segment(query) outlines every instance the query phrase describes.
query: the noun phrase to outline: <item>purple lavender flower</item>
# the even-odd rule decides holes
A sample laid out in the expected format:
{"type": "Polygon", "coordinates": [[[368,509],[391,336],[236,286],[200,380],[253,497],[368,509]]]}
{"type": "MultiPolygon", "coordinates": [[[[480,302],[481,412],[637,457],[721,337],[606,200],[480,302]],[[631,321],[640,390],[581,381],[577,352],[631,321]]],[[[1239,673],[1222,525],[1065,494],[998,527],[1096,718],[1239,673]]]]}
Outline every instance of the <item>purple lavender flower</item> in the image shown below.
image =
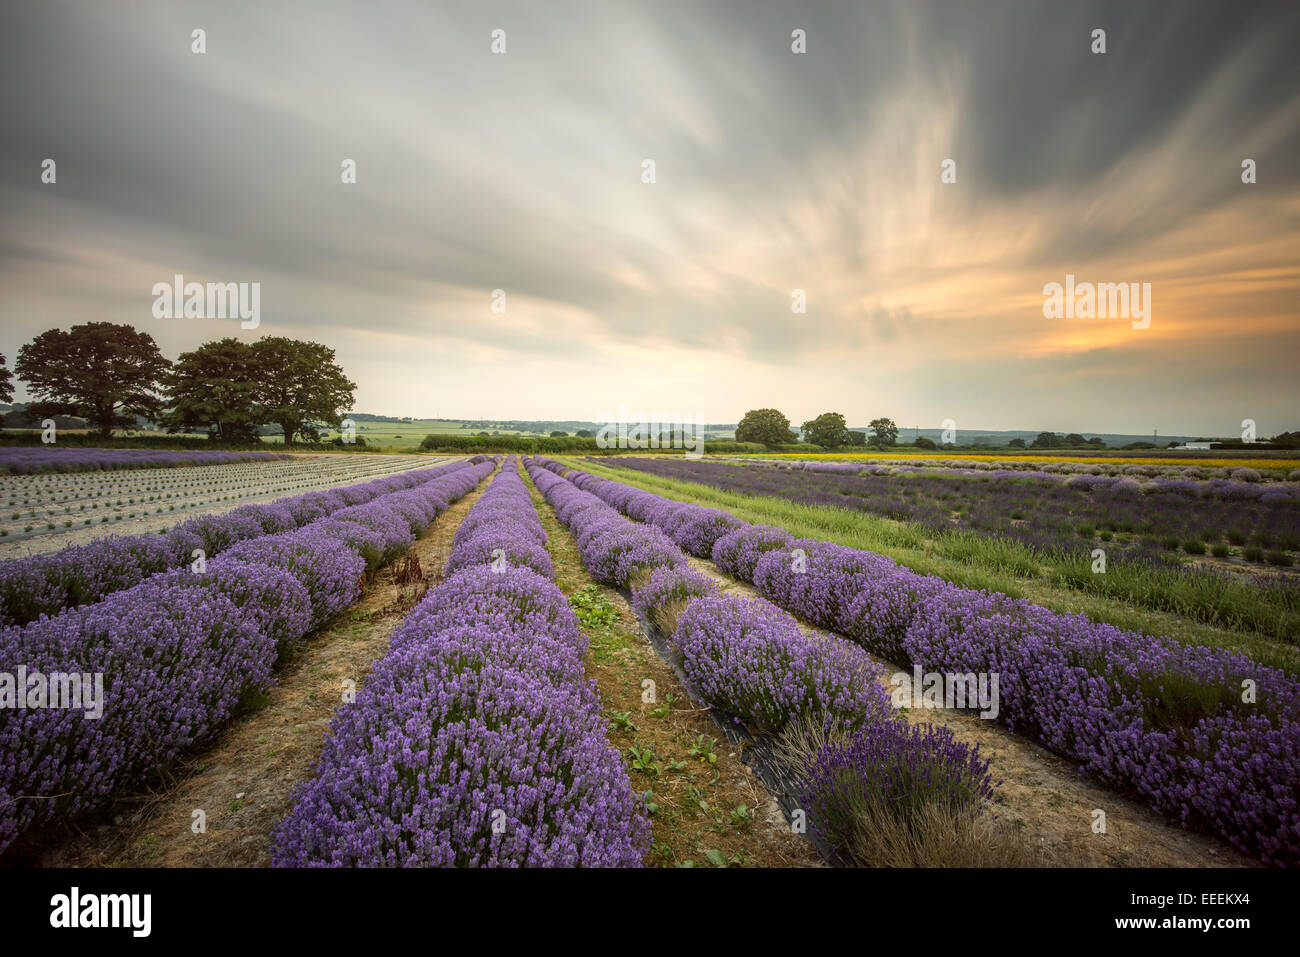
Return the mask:
{"type": "Polygon", "coordinates": [[[803,714],[834,716],[850,727],[892,718],[890,700],[883,683],[883,669],[852,643],[840,639],[811,636],[802,632],[792,617],[768,603],[729,596],[698,598],[679,616],[672,640],[689,683],[707,702],[764,729],[778,730],[794,717],[803,714]]]}
{"type": "Polygon", "coordinates": [[[532,570],[516,565],[498,570],[482,544],[491,543],[516,556],[539,548],[540,523],[511,458],[470,514],[482,511],[470,534],[455,544],[446,582],[430,592],[394,634],[389,654],[377,664],[355,701],[336,714],[315,777],[298,791],[293,810],[275,832],[273,862],[282,866],[639,866],[649,842],[649,826],[617,751],[608,744],[596,688],[585,672],[586,642],[559,588],[532,570]]]}
{"type": "Polygon", "coordinates": [[[835,851],[843,851],[848,845],[857,816],[863,812],[893,814],[906,826],[928,803],[977,809],[994,794],[989,759],[981,758],[978,747],[958,741],[949,729],[928,724],[908,725],[898,720],[864,726],[848,743],[824,745],[806,773],[801,803],[813,832],[835,851]]]}

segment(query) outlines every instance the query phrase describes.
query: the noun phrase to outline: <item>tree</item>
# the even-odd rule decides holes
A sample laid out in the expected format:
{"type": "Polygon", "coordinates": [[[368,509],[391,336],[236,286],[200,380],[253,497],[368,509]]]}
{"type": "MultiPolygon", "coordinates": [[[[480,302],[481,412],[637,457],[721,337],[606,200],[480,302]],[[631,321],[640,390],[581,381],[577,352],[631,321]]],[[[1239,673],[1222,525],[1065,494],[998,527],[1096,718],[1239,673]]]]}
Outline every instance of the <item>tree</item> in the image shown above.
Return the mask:
{"type": "Polygon", "coordinates": [[[937,447],[934,441],[924,436],[918,436],[913,443],[917,448],[924,449],[934,449],[937,447]]]}
{"type": "Polygon", "coordinates": [[[849,443],[845,418],[841,413],[827,412],[803,424],[802,429],[804,440],[831,450],[849,443]]]}
{"type": "Polygon", "coordinates": [[[1059,448],[1062,441],[1061,437],[1057,434],[1049,432],[1042,432],[1032,442],[1030,447],[1035,448],[1059,448]]]}
{"type": "Polygon", "coordinates": [[[1025,448],[1026,444],[1023,438],[1015,437],[1008,442],[1008,448],[1025,448]]]}
{"type": "Polygon", "coordinates": [[[286,445],[290,445],[296,435],[317,438],[315,424],[322,423],[339,427],[342,421],[341,412],[353,406],[356,384],[347,378],[343,370],[334,360],[335,351],[319,343],[295,340],[283,337],[266,337],[251,345],[254,372],[260,379],[253,415],[257,421],[275,423],[281,427],[286,445]]]}
{"type": "Polygon", "coordinates": [[[550,437],[556,438],[561,437],[567,437],[568,433],[563,431],[555,430],[550,432],[550,437]]]}
{"type": "Polygon", "coordinates": [[[736,442],[752,442],[772,446],[794,443],[796,439],[791,430],[788,418],[775,409],[748,410],[737,426],[735,436],[736,442]]]}
{"type": "Polygon", "coordinates": [[[0,353],[0,401],[9,402],[13,399],[12,371],[7,368],[5,357],[0,353]]]}
{"type": "Polygon", "coordinates": [[[594,437],[594,433],[591,430],[581,429],[575,433],[575,437],[582,438],[590,438],[594,437]]]}
{"type": "Polygon", "coordinates": [[[1065,436],[1063,440],[1063,444],[1068,447],[1078,447],[1086,445],[1087,442],[1081,434],[1071,433],[1065,436]]]}
{"type": "Polygon", "coordinates": [[[890,418],[877,418],[868,424],[873,433],[871,444],[880,447],[892,446],[896,444],[898,435],[898,427],[890,418]]]}
{"type": "Polygon", "coordinates": [[[126,325],[101,322],[73,326],[70,331],[50,329],[20,349],[15,370],[38,400],[27,408],[37,417],[61,414],[83,417],[106,438],[116,428],[134,426],[136,415],[155,419],[161,412],[160,382],[170,365],[151,336],[126,325]]]}
{"type": "Polygon", "coordinates": [[[865,447],[867,443],[867,435],[864,431],[850,429],[846,433],[849,445],[854,446],[860,446],[865,447]]]}
{"type": "Polygon", "coordinates": [[[171,406],[160,420],[169,432],[202,430],[224,441],[259,441],[256,406],[261,386],[261,374],[252,346],[235,338],[226,338],[202,345],[194,351],[182,353],[167,378],[167,395],[171,406]]]}

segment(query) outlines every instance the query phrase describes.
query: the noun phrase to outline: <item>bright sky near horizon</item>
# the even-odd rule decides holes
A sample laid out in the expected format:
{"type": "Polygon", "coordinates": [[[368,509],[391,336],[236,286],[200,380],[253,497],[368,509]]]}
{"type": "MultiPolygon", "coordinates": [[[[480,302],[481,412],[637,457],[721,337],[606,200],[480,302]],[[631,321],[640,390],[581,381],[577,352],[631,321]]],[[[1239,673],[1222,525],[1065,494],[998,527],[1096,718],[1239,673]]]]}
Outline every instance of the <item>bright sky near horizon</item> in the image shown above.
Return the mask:
{"type": "Polygon", "coordinates": [[[169,358],[214,337],[288,335],[329,344],[358,386],[356,410],[395,415],[593,420],[606,410],[677,411],[733,423],[749,408],[776,406],[797,423],[832,408],[857,425],[884,414],[904,425],[1178,434],[1233,435],[1251,417],[1262,436],[1300,427],[1300,68],[1292,47],[1300,31],[1298,3],[770,3],[366,3],[55,3],[0,9],[0,209],[0,349],[11,368],[18,348],[44,329],[96,320],[128,323],[153,335],[169,358]],[[260,328],[244,331],[231,319],[155,319],[151,288],[178,273],[195,282],[260,282],[260,328]],[[1134,329],[1128,318],[1044,318],[1043,287],[1076,281],[1150,284],[1150,328],[1134,329]],[[43,159],[57,160],[57,182],[41,183],[43,159]],[[356,160],[356,184],[341,183],[342,160],[356,160]],[[206,53],[191,52],[193,29],[206,30],[206,53]],[[1241,182],[1245,158],[1255,160],[1258,183],[1241,182]],[[1106,30],[1106,53],[1092,53],[1094,28],[1106,30]],[[806,31],[807,52],[791,52],[794,29],[806,31]],[[807,313],[792,312],[793,290],[806,291],[807,313]],[[493,30],[505,30],[506,53],[491,52],[493,30]],[[505,314],[491,311],[493,289],[506,292],[505,314]],[[655,161],[655,183],[643,183],[643,160],[655,161]],[[940,182],[951,158],[956,182],[940,182]]]}

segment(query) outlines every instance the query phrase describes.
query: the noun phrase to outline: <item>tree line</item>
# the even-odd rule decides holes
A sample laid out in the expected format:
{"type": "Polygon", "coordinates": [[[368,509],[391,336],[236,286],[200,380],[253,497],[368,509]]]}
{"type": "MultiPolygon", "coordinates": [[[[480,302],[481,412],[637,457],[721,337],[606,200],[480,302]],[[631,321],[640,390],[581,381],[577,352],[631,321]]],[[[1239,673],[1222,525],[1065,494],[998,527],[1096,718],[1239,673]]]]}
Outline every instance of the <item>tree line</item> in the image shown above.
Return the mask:
{"type": "Polygon", "coordinates": [[[827,412],[803,423],[798,435],[792,430],[789,419],[777,409],[749,410],[737,425],[735,436],[737,442],[750,442],[775,447],[803,442],[829,449],[851,446],[883,448],[897,444],[898,427],[891,419],[883,417],[871,420],[867,432],[847,428],[845,416],[836,412],[827,412]]]}
{"type": "Polygon", "coordinates": [[[131,428],[141,417],[171,432],[205,432],[213,440],[228,442],[258,441],[264,426],[279,425],[287,445],[299,437],[315,442],[324,426],[340,427],[343,413],[352,407],[356,387],[335,360],[335,351],[319,343],[270,336],[251,343],[230,337],[203,344],[169,362],[150,335],[125,324],[94,322],[73,326],[69,331],[50,329],[20,348],[12,372],[0,355],[0,401],[12,401],[15,374],[35,399],[25,411],[34,417],[75,416],[84,419],[105,439],[116,429],[131,428]]]}

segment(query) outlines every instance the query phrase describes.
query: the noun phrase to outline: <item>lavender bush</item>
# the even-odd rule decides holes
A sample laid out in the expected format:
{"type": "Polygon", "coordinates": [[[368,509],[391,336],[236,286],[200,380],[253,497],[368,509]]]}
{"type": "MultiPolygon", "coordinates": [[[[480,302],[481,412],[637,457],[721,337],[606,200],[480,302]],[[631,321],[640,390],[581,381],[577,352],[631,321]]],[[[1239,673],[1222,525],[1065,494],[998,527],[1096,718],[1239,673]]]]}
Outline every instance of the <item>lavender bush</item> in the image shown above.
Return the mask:
{"type": "Polygon", "coordinates": [[[281,866],[639,866],[649,842],[649,826],[617,751],[609,746],[594,684],[585,675],[586,641],[559,588],[528,567],[485,564],[476,543],[489,534],[512,554],[538,547],[539,520],[511,459],[470,515],[483,508],[469,535],[454,546],[445,583],[430,592],[394,635],[390,653],[378,663],[354,704],[343,707],[334,719],[315,778],[299,789],[293,810],[275,833],[273,862],[281,866]]]}
{"type": "Polygon", "coordinates": [[[926,805],[938,804],[975,810],[994,793],[989,759],[980,757],[979,748],[957,741],[949,729],[928,724],[910,725],[897,721],[868,724],[844,744],[828,744],[819,751],[807,771],[801,800],[813,832],[836,852],[851,847],[854,824],[862,815],[890,814],[906,826],[916,823],[926,805]]]}
{"type": "Polygon", "coordinates": [[[66,708],[0,709],[0,851],[26,828],[57,816],[69,816],[101,806],[121,787],[164,765],[226,721],[245,692],[269,681],[275,642],[225,596],[214,591],[145,582],[114,600],[74,610],[24,629],[9,629],[0,634],[0,658],[9,670],[23,663],[29,672],[100,673],[104,675],[103,717],[89,720],[83,711],[66,708]]]}
{"type": "Polygon", "coordinates": [[[759,559],[768,551],[788,545],[793,540],[791,535],[783,529],[772,526],[743,524],[719,538],[714,544],[711,555],[713,562],[725,572],[744,581],[752,580],[754,569],[759,559]]]}
{"type": "Polygon", "coordinates": [[[678,618],[672,642],[690,686],[713,705],[761,729],[776,731],[801,714],[826,715],[851,728],[894,718],[881,667],[850,642],[806,635],[792,617],[767,603],[728,595],[696,599],[678,618]]]}
{"type": "Polygon", "coordinates": [[[649,577],[642,580],[632,587],[632,604],[641,613],[650,617],[659,611],[673,609],[678,606],[684,606],[696,598],[712,596],[720,590],[713,580],[684,565],[656,568],[649,577]]]}

